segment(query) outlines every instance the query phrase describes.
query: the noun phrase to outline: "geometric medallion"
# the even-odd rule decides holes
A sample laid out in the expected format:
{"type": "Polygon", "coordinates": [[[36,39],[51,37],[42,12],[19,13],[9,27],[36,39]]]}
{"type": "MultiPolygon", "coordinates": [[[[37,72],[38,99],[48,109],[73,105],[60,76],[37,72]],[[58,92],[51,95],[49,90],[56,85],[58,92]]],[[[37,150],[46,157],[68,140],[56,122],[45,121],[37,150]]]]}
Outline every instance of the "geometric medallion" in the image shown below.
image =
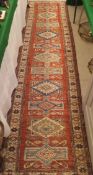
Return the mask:
{"type": "Polygon", "coordinates": [[[47,75],[52,74],[56,75],[63,74],[63,70],[62,66],[60,67],[54,68],[56,67],[51,67],[47,66],[49,65],[49,62],[46,62],[45,65],[45,67],[32,67],[31,70],[31,74],[36,75],[36,74],[43,75],[47,75]]]}
{"type": "Polygon", "coordinates": [[[51,109],[55,107],[57,105],[55,104],[50,102],[46,100],[36,105],[38,106],[38,107],[42,109],[46,112],[51,109]]]}
{"type": "Polygon", "coordinates": [[[39,36],[45,39],[50,39],[56,36],[57,34],[53,32],[47,31],[46,32],[38,33],[38,37],[39,36]]]}
{"type": "Polygon", "coordinates": [[[56,44],[52,43],[54,44],[50,43],[52,44],[48,43],[44,43],[44,44],[37,43],[39,44],[35,44],[33,47],[33,48],[38,49],[43,49],[47,51],[48,50],[49,51],[54,48],[54,49],[58,49],[56,50],[61,49],[61,44],[59,43],[60,44],[54,43],[56,44]]]}
{"type": "Polygon", "coordinates": [[[67,147],[52,147],[47,144],[46,144],[42,147],[26,148],[24,154],[24,160],[27,161],[40,161],[47,166],[54,161],[58,161],[62,160],[60,161],[64,160],[68,160],[68,151],[67,147]]]}
{"type": "Polygon", "coordinates": [[[60,56],[57,54],[48,52],[44,52],[44,53],[37,54],[34,58],[35,58],[35,60],[42,62],[59,62],[60,56]]]}
{"type": "Polygon", "coordinates": [[[41,14],[40,12],[39,17],[48,19],[53,18],[57,17],[56,16],[56,13],[46,12],[42,13],[41,14]]]}
{"type": "Polygon", "coordinates": [[[50,27],[59,27],[59,23],[54,21],[50,23],[50,22],[47,21],[47,26],[46,23],[40,22],[41,21],[37,22],[36,26],[40,28],[42,28],[46,27],[46,30],[49,31],[50,27]]]}
{"type": "Polygon", "coordinates": [[[34,133],[41,136],[45,138],[56,135],[58,135],[60,131],[62,131],[64,129],[64,125],[63,127],[62,125],[58,123],[58,120],[57,122],[47,117],[46,117],[42,119],[37,120],[39,121],[34,120],[36,121],[32,120],[31,123],[31,125],[27,128],[30,130],[34,133]]]}
{"type": "Polygon", "coordinates": [[[52,81],[46,80],[44,81],[43,81],[33,86],[32,88],[38,92],[46,96],[47,96],[52,93],[60,89],[61,88],[57,85],[50,82],[52,81]]]}

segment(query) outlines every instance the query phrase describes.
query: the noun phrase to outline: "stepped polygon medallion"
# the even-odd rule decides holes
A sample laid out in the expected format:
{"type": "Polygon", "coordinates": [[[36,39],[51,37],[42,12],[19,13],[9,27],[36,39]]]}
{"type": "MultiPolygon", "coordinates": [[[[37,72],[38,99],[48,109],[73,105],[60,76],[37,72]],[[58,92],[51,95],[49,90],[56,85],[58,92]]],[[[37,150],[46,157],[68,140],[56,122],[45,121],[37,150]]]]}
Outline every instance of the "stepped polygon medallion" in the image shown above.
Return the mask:
{"type": "Polygon", "coordinates": [[[46,50],[49,51],[53,49],[61,49],[61,44],[55,44],[57,43],[54,44],[50,43],[52,44],[46,43],[42,44],[36,44],[32,47],[38,49],[44,49],[46,52],[46,50]]]}
{"type": "Polygon", "coordinates": [[[37,105],[38,107],[47,112],[48,111],[56,106],[57,106],[57,105],[46,100],[42,102],[37,105]]]}
{"type": "Polygon", "coordinates": [[[49,31],[44,31],[46,32],[38,33],[38,36],[43,37],[41,38],[47,39],[47,40],[52,38],[56,36],[57,34],[53,32],[49,31]]]}
{"type": "Polygon", "coordinates": [[[40,21],[36,23],[36,26],[43,29],[45,26],[46,28],[46,30],[49,31],[51,27],[59,27],[59,23],[55,22],[54,21],[50,23],[50,22],[47,21],[47,26],[46,23],[40,22],[40,21]]]}
{"type": "Polygon", "coordinates": [[[33,58],[35,58],[35,60],[45,62],[58,62],[60,58],[61,57],[57,54],[46,52],[42,53],[41,53],[37,55],[33,58]]]}
{"type": "Polygon", "coordinates": [[[43,147],[39,148],[26,148],[25,150],[25,154],[24,159],[27,161],[36,161],[38,160],[44,163],[46,166],[50,164],[54,161],[63,160],[67,160],[68,158],[68,151],[67,147],[52,147],[47,144],[46,143],[43,147]]]}
{"type": "Polygon", "coordinates": [[[52,67],[52,68],[48,66],[49,64],[49,62],[46,62],[45,65],[45,67],[32,67],[31,69],[31,73],[34,75],[38,74],[39,75],[45,74],[46,75],[52,74],[56,75],[59,74],[57,75],[61,74],[59,75],[63,74],[63,68],[59,67],[57,68],[53,67],[55,68],[52,67]]]}
{"type": "Polygon", "coordinates": [[[47,96],[52,93],[60,89],[60,87],[58,85],[54,84],[50,81],[48,80],[44,80],[46,81],[43,81],[33,86],[32,88],[42,94],[47,96]]]}
{"type": "Polygon", "coordinates": [[[64,129],[64,126],[63,126],[57,122],[47,117],[46,117],[42,119],[41,119],[38,121],[33,121],[35,120],[31,121],[31,125],[27,128],[32,131],[34,131],[32,132],[43,137],[46,138],[57,134],[64,129]]]}
{"type": "Polygon", "coordinates": [[[53,18],[57,17],[56,16],[56,13],[48,12],[43,12],[45,13],[41,13],[40,12],[39,17],[48,19],[53,18]]]}

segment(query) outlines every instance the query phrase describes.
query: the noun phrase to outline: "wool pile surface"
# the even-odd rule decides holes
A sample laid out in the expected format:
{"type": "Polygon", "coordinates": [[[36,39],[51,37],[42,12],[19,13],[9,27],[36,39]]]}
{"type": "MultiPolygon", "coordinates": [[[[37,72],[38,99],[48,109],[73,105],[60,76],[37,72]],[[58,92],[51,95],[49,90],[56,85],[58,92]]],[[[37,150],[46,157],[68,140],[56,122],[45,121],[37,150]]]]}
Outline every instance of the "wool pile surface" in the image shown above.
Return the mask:
{"type": "Polygon", "coordinates": [[[23,47],[20,60],[18,67],[18,86],[15,92],[10,116],[11,120],[10,119],[11,134],[8,139],[5,161],[5,166],[4,175],[92,175],[91,167],[84,124],[81,101],[80,89],[77,66],[74,43],[67,9],[65,2],[40,2],[30,2],[30,8],[28,12],[27,24],[25,34],[23,47]]]}

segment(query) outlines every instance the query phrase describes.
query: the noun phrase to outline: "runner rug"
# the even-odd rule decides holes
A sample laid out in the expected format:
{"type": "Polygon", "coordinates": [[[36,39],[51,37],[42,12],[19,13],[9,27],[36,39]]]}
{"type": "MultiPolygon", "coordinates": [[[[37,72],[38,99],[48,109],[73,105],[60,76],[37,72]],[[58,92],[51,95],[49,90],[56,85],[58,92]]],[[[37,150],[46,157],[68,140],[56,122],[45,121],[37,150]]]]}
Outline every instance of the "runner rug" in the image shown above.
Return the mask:
{"type": "Polygon", "coordinates": [[[30,2],[31,9],[29,9],[26,29],[23,48],[19,65],[18,72],[18,79],[19,83],[17,88],[15,92],[11,115],[11,119],[10,123],[11,129],[11,134],[8,140],[7,152],[6,154],[4,175],[74,175],[92,175],[87,144],[82,111],[81,106],[79,81],[75,54],[68,14],[66,9],[65,2],[30,2]]]}

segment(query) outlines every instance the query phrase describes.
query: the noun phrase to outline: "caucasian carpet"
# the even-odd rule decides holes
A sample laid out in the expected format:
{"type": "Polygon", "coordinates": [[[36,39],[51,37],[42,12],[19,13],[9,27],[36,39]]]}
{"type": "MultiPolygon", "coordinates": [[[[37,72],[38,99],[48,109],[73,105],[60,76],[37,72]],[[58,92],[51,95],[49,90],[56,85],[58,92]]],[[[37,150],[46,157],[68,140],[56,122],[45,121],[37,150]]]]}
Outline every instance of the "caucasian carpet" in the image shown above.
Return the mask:
{"type": "Polygon", "coordinates": [[[78,72],[74,44],[67,8],[65,2],[40,2],[30,2],[30,7],[28,10],[27,24],[24,39],[24,43],[18,68],[18,86],[15,92],[10,117],[11,134],[8,140],[5,161],[5,166],[4,175],[92,175],[90,159],[87,143],[82,107],[78,72]]]}

